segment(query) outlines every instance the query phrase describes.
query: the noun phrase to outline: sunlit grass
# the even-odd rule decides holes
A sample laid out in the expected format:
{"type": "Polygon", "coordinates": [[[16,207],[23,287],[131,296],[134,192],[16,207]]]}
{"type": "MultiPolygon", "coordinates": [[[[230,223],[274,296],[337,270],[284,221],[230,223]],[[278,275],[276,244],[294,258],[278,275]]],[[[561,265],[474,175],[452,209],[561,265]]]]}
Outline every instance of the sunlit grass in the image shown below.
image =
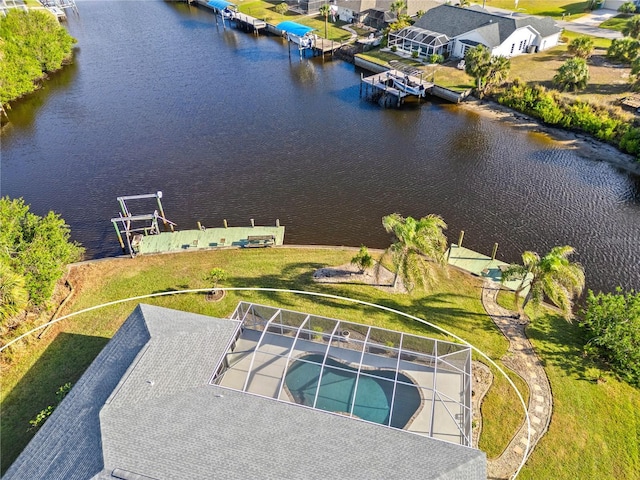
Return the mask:
{"type": "MultiPolygon", "coordinates": [[[[389,294],[371,286],[346,284],[332,285],[314,283],[311,275],[316,268],[347,264],[356,252],[352,250],[303,249],[280,248],[261,250],[228,250],[142,257],[98,262],[74,268],[71,280],[78,291],[69,308],[75,311],[120,298],[179,289],[206,288],[205,273],[214,267],[221,267],[230,274],[223,287],[270,287],[324,292],[379,304],[405,312],[434,323],[471,342],[494,359],[504,356],[508,343],[485,313],[480,301],[480,279],[454,271],[441,275],[435,287],[427,293],[389,294]]],[[[3,372],[2,407],[2,470],[6,469],[31,438],[28,421],[42,409],[54,402],[57,388],[67,382],[75,383],[98,353],[135,307],[135,303],[127,303],[84,314],[62,322],[51,330],[43,339],[16,352],[13,365],[3,372]]],[[[432,328],[400,316],[342,301],[281,293],[255,292],[229,292],[221,302],[206,302],[203,294],[174,295],[145,300],[145,303],[221,317],[229,315],[241,299],[397,330],[439,338],[448,338],[432,328]]],[[[517,397],[505,380],[496,375],[496,382],[486,398],[482,411],[493,417],[485,423],[481,445],[490,456],[499,454],[523,420],[517,397]]]]}
{"type": "Polygon", "coordinates": [[[327,31],[325,36],[325,21],[323,16],[319,15],[301,15],[290,10],[283,14],[276,13],[275,6],[283,2],[270,2],[259,0],[253,1],[238,2],[238,7],[241,12],[256,18],[261,19],[273,25],[277,25],[283,21],[293,21],[314,28],[317,35],[324,38],[338,42],[344,42],[350,38],[350,33],[340,27],[346,23],[338,21],[333,23],[330,18],[327,24],[327,31]]]}
{"type": "MultiPolygon", "coordinates": [[[[557,17],[562,17],[562,14],[569,15],[568,19],[577,18],[585,14],[588,1],[560,0],[520,0],[516,2],[515,0],[486,0],[485,6],[505,9],[533,15],[557,17]]],[[[476,1],[475,3],[482,5],[483,1],[476,1]]]]}

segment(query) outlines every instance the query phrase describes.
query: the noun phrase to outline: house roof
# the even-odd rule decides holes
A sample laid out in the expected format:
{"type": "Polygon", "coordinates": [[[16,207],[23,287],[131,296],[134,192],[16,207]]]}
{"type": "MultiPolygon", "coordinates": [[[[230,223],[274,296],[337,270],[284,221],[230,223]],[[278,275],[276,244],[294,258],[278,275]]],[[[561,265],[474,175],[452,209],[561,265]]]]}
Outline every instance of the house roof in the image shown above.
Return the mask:
{"type": "Polygon", "coordinates": [[[328,478],[406,478],[422,476],[427,472],[430,478],[485,478],[485,454],[477,450],[337,415],[224,388],[210,382],[219,362],[239,332],[239,322],[144,305],[139,305],[102,351],[7,472],[5,479],[93,479],[246,478],[284,479],[289,478],[323,479],[328,478]]]}
{"type": "Polygon", "coordinates": [[[490,13],[480,9],[470,9],[444,5],[440,5],[427,11],[413,26],[445,34],[450,38],[454,38],[469,32],[476,30],[487,40],[487,46],[494,47],[503,43],[516,29],[528,26],[532,27],[544,37],[560,32],[560,28],[555,26],[555,22],[550,18],[532,17],[507,17],[490,13]]]}

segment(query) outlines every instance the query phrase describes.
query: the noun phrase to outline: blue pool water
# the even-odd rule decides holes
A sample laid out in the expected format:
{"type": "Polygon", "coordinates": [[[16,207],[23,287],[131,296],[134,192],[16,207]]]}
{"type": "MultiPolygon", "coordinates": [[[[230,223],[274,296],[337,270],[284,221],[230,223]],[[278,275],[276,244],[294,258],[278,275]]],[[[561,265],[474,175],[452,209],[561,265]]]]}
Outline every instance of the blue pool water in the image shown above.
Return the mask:
{"type": "MultiPolygon", "coordinates": [[[[389,370],[362,370],[356,389],[357,369],[332,358],[328,358],[322,375],[316,408],[327,411],[350,413],[365,420],[387,425],[391,416],[391,427],[403,428],[419,408],[421,403],[421,397],[418,389],[407,375],[398,374],[398,381],[410,383],[411,385],[397,384],[393,412],[391,412],[394,372],[389,370]],[[352,413],[351,408],[355,394],[356,395],[352,413]],[[342,371],[332,367],[340,367],[342,371]]],[[[323,355],[311,354],[300,357],[301,361],[295,360],[286,373],[285,383],[296,403],[308,406],[313,406],[320,374],[323,355]]]]}

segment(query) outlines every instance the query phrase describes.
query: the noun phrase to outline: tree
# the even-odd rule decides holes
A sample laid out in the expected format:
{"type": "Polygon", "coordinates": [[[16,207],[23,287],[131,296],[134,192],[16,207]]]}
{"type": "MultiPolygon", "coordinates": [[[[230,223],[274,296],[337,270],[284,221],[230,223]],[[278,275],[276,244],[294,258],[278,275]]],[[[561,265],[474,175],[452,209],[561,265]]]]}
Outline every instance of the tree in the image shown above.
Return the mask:
{"type": "Polygon", "coordinates": [[[402,13],[406,10],[407,6],[407,4],[405,0],[396,0],[390,4],[390,12],[395,14],[397,19],[400,20],[402,13]]]}
{"type": "Polygon", "coordinates": [[[405,0],[396,0],[390,4],[390,12],[396,15],[396,21],[392,23],[388,28],[393,31],[397,31],[402,29],[409,25],[409,16],[402,13],[407,10],[407,5],[405,0]]]}
{"type": "Polygon", "coordinates": [[[636,39],[640,39],[640,16],[634,16],[633,18],[629,19],[623,27],[622,32],[624,36],[629,37],[636,39]]]}
{"type": "Polygon", "coordinates": [[[575,38],[571,40],[568,46],[568,52],[573,55],[580,58],[586,59],[592,54],[594,47],[594,41],[591,37],[585,36],[581,36],[575,38]]]}
{"type": "Polygon", "coordinates": [[[322,4],[324,5],[320,6],[319,11],[322,16],[324,16],[325,24],[325,38],[329,39],[328,38],[328,18],[330,11],[330,6],[327,4],[322,4]]]}
{"type": "Polygon", "coordinates": [[[618,12],[626,16],[629,16],[636,12],[636,7],[634,3],[630,1],[624,3],[618,8],[618,12]]]}
{"type": "Polygon", "coordinates": [[[619,288],[616,293],[600,293],[596,295],[591,291],[588,292],[586,307],[581,313],[580,325],[589,331],[592,336],[585,346],[588,350],[595,349],[598,354],[606,359],[617,372],[628,382],[640,387],[640,292],[630,291],[625,293],[619,288]]]}
{"type": "Polygon", "coordinates": [[[613,39],[610,46],[607,51],[607,56],[624,63],[630,63],[637,57],[640,50],[640,41],[629,37],[626,37],[621,39],[613,39]]]}
{"type": "Polygon", "coordinates": [[[275,10],[279,15],[283,15],[287,12],[289,7],[288,7],[287,3],[283,2],[275,6],[275,10]]]}
{"type": "Polygon", "coordinates": [[[584,268],[579,264],[570,262],[567,258],[574,253],[574,248],[570,246],[555,246],[548,254],[541,258],[536,252],[526,251],[522,254],[523,265],[511,264],[502,274],[502,281],[521,280],[520,284],[515,293],[515,298],[519,313],[522,314],[525,307],[530,300],[534,305],[540,303],[545,295],[553,303],[562,310],[564,316],[569,322],[572,317],[573,297],[581,295],[585,282],[584,268]],[[528,285],[529,290],[521,306],[519,302],[522,293],[528,285]]]}
{"type": "Polygon", "coordinates": [[[5,197],[0,200],[0,261],[4,260],[15,273],[23,277],[31,305],[37,307],[44,305],[52,295],[56,283],[63,275],[67,264],[79,260],[85,250],[78,244],[70,241],[70,229],[63,219],[53,212],[41,217],[29,212],[29,208],[22,199],[12,200],[5,197]]]}
{"type": "Polygon", "coordinates": [[[374,263],[373,257],[370,254],[366,246],[361,245],[358,254],[351,259],[351,263],[359,268],[361,274],[365,272],[366,269],[371,267],[374,263]]]}
{"type": "Polygon", "coordinates": [[[492,87],[502,82],[507,78],[510,67],[510,60],[502,56],[496,56],[492,57],[490,50],[482,44],[468,50],[465,55],[465,72],[469,75],[476,79],[477,91],[480,98],[483,98],[484,94],[492,87]]]}
{"type": "Polygon", "coordinates": [[[396,270],[393,286],[396,287],[398,278],[401,277],[408,290],[412,290],[416,285],[425,286],[434,276],[434,263],[444,265],[446,261],[444,253],[448,242],[442,231],[448,227],[440,216],[431,214],[417,220],[411,217],[405,218],[396,213],[383,217],[382,223],[386,231],[394,234],[394,242],[385,252],[380,262],[389,255],[396,270]]]}
{"type": "Polygon", "coordinates": [[[223,268],[216,267],[209,271],[207,275],[205,276],[205,280],[212,284],[212,290],[214,293],[217,289],[218,283],[225,281],[228,277],[227,273],[223,268]]]}
{"type": "Polygon", "coordinates": [[[72,48],[75,41],[49,12],[36,10],[9,9],[5,15],[0,15],[0,103],[4,104],[34,90],[36,81],[43,77],[44,73],[60,69],[63,63],[71,57],[72,48]]]}
{"type": "Polygon", "coordinates": [[[28,301],[28,294],[25,288],[24,278],[14,272],[5,261],[0,260],[0,325],[2,325],[10,318],[15,316],[26,309],[28,301]]]}
{"type": "Polygon", "coordinates": [[[554,84],[564,91],[569,90],[576,91],[574,90],[584,89],[588,83],[589,77],[589,70],[586,61],[582,58],[576,57],[568,60],[558,69],[557,73],[553,78],[554,84]]]}

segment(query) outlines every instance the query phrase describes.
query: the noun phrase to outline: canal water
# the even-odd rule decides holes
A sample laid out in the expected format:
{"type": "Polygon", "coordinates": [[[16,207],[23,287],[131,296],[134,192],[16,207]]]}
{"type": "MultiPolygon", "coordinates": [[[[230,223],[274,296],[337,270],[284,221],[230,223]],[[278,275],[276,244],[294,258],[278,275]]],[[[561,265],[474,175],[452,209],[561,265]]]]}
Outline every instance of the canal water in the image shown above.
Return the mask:
{"type": "MultiPolygon", "coordinates": [[[[280,38],[252,35],[217,25],[211,11],[163,1],[78,1],[80,16],[69,15],[68,28],[79,41],[75,63],[56,75],[38,92],[13,107],[9,114],[12,123],[2,131],[1,195],[24,198],[36,213],[59,212],[72,227],[73,237],[87,247],[89,257],[104,257],[121,253],[110,219],[118,214],[117,196],[163,191],[165,212],[182,229],[195,228],[197,220],[208,226],[220,226],[226,217],[230,225],[271,224],[278,218],[287,227],[285,243],[386,247],[391,240],[381,226],[381,216],[394,212],[418,217],[431,213],[441,214],[449,226],[449,240],[456,241],[459,230],[466,230],[465,245],[488,254],[498,241],[500,260],[517,261],[522,250],[548,251],[552,246],[570,244],[578,250],[574,259],[584,264],[590,289],[640,288],[640,178],[601,162],[584,159],[545,136],[510,127],[442,102],[428,102],[420,107],[384,110],[359,98],[360,72],[347,62],[289,56],[287,44],[280,38]]],[[[153,210],[153,205],[143,205],[134,214],[153,210]]]]}

